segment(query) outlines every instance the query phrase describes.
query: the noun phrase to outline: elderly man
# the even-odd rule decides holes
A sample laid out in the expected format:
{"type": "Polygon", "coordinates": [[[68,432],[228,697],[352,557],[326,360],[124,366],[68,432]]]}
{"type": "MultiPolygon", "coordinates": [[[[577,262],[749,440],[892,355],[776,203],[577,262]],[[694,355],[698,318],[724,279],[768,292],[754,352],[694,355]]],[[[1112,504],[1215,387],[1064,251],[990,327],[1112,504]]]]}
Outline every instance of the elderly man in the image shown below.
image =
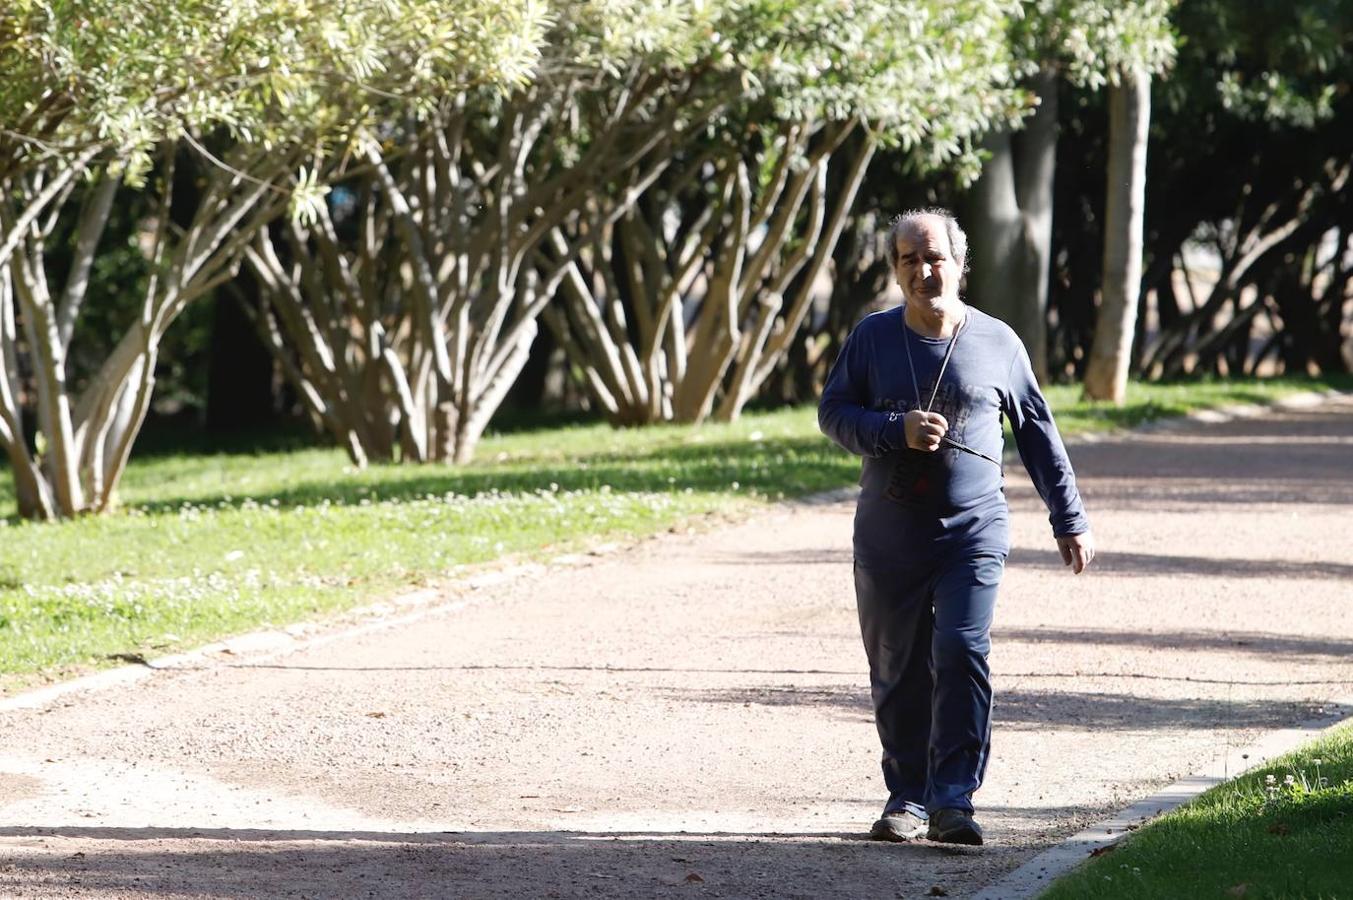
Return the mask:
{"type": "Polygon", "coordinates": [[[1064,563],[1079,575],[1093,559],[1093,541],[1067,454],[1020,340],[1006,324],[964,304],[958,294],[968,243],[956,220],[944,210],[911,211],[895,219],[889,233],[889,258],[905,304],[865,318],[851,334],[829,376],[818,412],[821,430],[845,449],[864,458],[854,527],[854,582],[889,799],[870,834],[880,840],[905,841],[923,836],[945,843],[982,844],[982,831],[973,818],[972,796],[981,783],[989,751],[992,700],[988,662],[992,614],[1009,547],[1008,513],[1003,487],[1001,416],[1009,420],[1024,464],[1050,512],[1051,527],[1064,563]]]}

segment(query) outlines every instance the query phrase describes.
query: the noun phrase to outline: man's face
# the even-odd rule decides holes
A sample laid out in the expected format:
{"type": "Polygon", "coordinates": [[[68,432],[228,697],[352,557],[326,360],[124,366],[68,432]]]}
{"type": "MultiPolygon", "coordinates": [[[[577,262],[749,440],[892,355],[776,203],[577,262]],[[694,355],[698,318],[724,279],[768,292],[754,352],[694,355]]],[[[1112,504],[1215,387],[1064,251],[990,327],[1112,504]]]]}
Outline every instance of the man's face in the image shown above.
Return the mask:
{"type": "Polygon", "coordinates": [[[933,308],[957,298],[961,272],[960,264],[953,256],[943,219],[924,217],[917,220],[897,237],[897,264],[894,272],[906,301],[933,308]]]}

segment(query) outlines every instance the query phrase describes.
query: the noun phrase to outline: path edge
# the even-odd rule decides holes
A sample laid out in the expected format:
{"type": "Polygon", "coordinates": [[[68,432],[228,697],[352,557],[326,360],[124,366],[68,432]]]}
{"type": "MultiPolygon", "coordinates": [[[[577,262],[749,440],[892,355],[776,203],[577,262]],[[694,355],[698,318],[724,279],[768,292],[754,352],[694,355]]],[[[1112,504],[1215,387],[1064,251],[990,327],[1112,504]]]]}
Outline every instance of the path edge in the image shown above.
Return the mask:
{"type": "Polygon", "coordinates": [[[163,672],[228,666],[246,659],[256,663],[336,641],[407,624],[432,616],[453,613],[476,605],[488,597],[486,589],[534,576],[545,570],[545,563],[529,563],[485,570],[463,579],[453,579],[433,586],[416,588],[338,613],[330,618],[298,622],[283,628],[266,628],[235,635],[185,651],[109,668],[0,697],[0,713],[44,708],[72,694],[93,693],[142,680],[163,672]]]}
{"type": "MultiPolygon", "coordinates": [[[[138,681],[160,671],[220,664],[223,656],[258,653],[281,655],[329,641],[407,623],[427,616],[464,609],[475,601],[455,597],[456,588],[478,589],[539,572],[552,563],[574,564],[588,556],[604,556],[617,549],[617,545],[607,544],[548,562],[492,567],[463,579],[452,578],[432,587],[421,587],[345,611],[334,619],[295,623],[282,629],[268,628],[233,636],[187,651],[90,673],[36,688],[28,688],[0,698],[0,713],[24,709],[39,709],[70,694],[93,692],[138,681]]],[[[1267,404],[1246,404],[1198,410],[1183,415],[1147,422],[1132,428],[1066,437],[1068,445],[1123,439],[1126,435],[1171,429],[1199,422],[1211,424],[1252,417],[1271,409],[1307,409],[1353,395],[1353,391],[1331,388],[1290,394],[1267,404]]],[[[859,492],[858,486],[846,486],[783,501],[778,505],[809,507],[853,500],[859,492]]]]}
{"type": "Polygon", "coordinates": [[[1268,732],[1247,747],[1230,750],[1223,760],[1198,773],[1183,778],[1072,835],[1023,863],[1018,868],[985,886],[972,896],[972,900],[1026,900],[1037,897],[1060,877],[1090,858],[1093,853],[1115,845],[1140,826],[1191,801],[1213,787],[1234,781],[1243,774],[1353,721],[1353,696],[1344,696],[1326,704],[1321,715],[1290,727],[1268,732]]]}

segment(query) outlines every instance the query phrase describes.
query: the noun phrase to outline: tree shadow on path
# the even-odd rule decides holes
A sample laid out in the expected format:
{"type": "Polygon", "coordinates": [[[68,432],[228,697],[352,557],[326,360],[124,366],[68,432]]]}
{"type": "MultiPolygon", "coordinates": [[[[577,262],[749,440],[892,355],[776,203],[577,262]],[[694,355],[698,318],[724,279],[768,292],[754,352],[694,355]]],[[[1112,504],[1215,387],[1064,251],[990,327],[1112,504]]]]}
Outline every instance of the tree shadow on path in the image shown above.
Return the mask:
{"type": "MultiPolygon", "coordinates": [[[[1093,571],[1096,575],[1135,576],[1191,576],[1213,578],[1278,579],[1312,579],[1353,581],[1353,564],[1324,560],[1302,561],[1261,558],[1228,558],[1124,552],[1109,549],[1095,558],[1093,571]]],[[[1017,567],[1060,571],[1065,567],[1057,553],[1017,550],[1011,553],[1010,565],[1017,567]]]]}
{"type": "Polygon", "coordinates": [[[1139,647],[1154,650],[1239,652],[1259,655],[1269,659],[1296,656],[1325,656],[1344,661],[1353,659],[1353,640],[1333,637],[1326,638],[1244,631],[1213,632],[1209,631],[1161,631],[1053,628],[997,628],[993,630],[993,641],[1013,640],[1034,643],[1057,643],[1139,647]]]}
{"type": "MultiPolygon", "coordinates": [[[[1283,701],[1236,701],[1191,697],[1162,698],[1114,692],[1001,688],[998,683],[994,708],[996,725],[1021,729],[1101,730],[1116,731],[1191,729],[1275,729],[1308,720],[1324,708],[1324,704],[1283,701]]],[[[688,702],[753,706],[811,706],[845,718],[872,720],[872,707],[867,687],[820,686],[755,686],[727,689],[698,689],[668,688],[661,691],[669,699],[688,702]]]]}
{"type": "Polygon", "coordinates": [[[0,828],[0,835],[42,852],[15,854],[0,870],[0,893],[31,898],[110,895],[263,898],[292,896],[408,898],[604,898],[706,896],[840,900],[865,896],[920,896],[939,883],[951,896],[961,896],[1016,865],[1023,855],[1016,847],[985,847],[978,855],[925,844],[894,845],[867,841],[863,833],[477,832],[455,833],[411,833],[167,828],[10,828],[0,828]]]}

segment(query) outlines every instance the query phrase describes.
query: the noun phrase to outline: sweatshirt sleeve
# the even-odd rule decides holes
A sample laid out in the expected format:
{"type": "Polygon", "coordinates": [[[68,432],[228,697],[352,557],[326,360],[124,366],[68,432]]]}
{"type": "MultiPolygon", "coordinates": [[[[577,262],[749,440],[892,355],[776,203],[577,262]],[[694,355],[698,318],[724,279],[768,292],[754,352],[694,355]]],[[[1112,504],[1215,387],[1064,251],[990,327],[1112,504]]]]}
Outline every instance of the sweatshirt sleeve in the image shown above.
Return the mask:
{"type": "Polygon", "coordinates": [[[1050,512],[1049,518],[1055,537],[1079,534],[1090,530],[1090,524],[1077,488],[1073,469],[1051,412],[1033,374],[1028,355],[1022,343],[1016,340],[1017,347],[1008,378],[1008,389],[1003,402],[1003,411],[1010,422],[1020,457],[1034,485],[1050,512]]]}
{"type": "Polygon", "coordinates": [[[868,408],[870,391],[868,354],[871,348],[866,321],[860,324],[848,338],[829,374],[819,406],[818,417],[820,430],[834,442],[849,452],[864,457],[879,457],[891,451],[904,448],[903,411],[877,411],[868,408]]]}

